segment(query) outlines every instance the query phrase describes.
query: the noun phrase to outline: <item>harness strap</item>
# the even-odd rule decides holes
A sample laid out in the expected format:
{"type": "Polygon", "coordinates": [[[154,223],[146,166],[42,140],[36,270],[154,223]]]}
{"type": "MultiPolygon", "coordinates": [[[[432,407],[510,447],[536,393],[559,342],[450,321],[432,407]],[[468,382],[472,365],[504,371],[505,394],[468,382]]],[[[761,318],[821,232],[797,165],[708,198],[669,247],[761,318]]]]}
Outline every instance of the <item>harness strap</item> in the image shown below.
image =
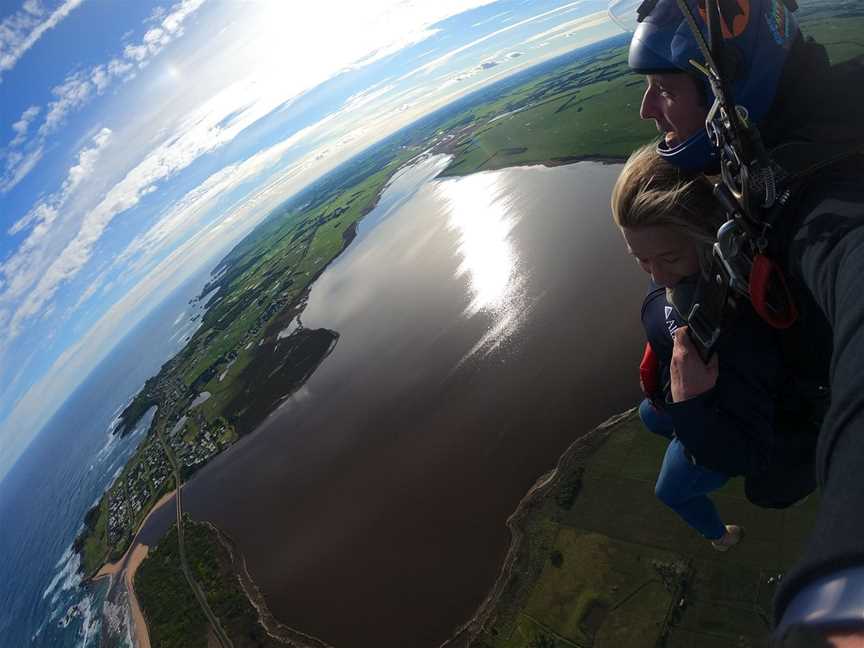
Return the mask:
{"type": "Polygon", "coordinates": [[[864,142],[857,142],[853,144],[836,142],[821,144],[817,144],[810,142],[793,141],[782,144],[776,147],[769,152],[778,182],[784,188],[789,187],[830,166],[848,159],[858,154],[864,153],[864,142]]]}
{"type": "MultiPolygon", "coordinates": [[[[807,142],[789,142],[773,149],[770,155],[779,187],[780,197],[773,208],[767,211],[764,220],[766,236],[808,179],[820,171],[864,152],[864,143],[859,142],[851,146],[847,143],[814,144],[807,142]]],[[[786,329],[792,326],[798,318],[799,313],[782,271],[777,263],[764,254],[767,243],[766,239],[760,253],[754,256],[749,279],[750,298],[754,309],[765,322],[777,329],[786,329]]]]}

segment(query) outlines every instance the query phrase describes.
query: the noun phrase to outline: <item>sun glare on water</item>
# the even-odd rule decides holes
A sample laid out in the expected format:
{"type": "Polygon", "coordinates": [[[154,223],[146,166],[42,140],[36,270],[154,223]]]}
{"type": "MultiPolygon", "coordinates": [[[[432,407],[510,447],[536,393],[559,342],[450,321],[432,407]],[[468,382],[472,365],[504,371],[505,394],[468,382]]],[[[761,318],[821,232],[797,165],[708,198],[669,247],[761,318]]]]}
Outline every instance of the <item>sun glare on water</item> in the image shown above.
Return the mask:
{"type": "Polygon", "coordinates": [[[510,234],[518,221],[511,199],[497,174],[476,174],[439,183],[437,190],[447,209],[448,228],[457,234],[457,254],[461,260],[455,276],[467,276],[468,304],[464,312],[467,318],[483,312],[493,319],[492,326],[467,356],[471,356],[482,348],[490,352],[512,336],[518,329],[526,314],[525,278],[520,265],[520,258],[510,234]]]}

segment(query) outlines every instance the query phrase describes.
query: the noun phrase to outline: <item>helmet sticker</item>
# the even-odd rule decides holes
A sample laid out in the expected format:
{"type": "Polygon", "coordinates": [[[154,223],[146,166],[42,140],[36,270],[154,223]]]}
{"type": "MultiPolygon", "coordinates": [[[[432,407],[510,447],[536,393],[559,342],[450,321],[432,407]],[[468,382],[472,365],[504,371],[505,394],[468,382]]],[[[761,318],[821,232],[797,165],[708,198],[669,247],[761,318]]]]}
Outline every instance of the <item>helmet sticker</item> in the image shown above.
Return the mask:
{"type": "MultiPolygon", "coordinates": [[[[721,18],[722,31],[724,39],[730,39],[739,37],[745,32],[749,23],[751,10],[750,4],[750,0],[719,0],[719,7],[721,18]]],[[[707,23],[707,17],[704,6],[699,5],[699,12],[703,20],[707,23]]]]}
{"type": "Polygon", "coordinates": [[[776,43],[780,46],[784,46],[790,38],[792,30],[788,10],[785,4],[782,0],[771,0],[769,11],[766,12],[765,17],[768,27],[776,43]]]}

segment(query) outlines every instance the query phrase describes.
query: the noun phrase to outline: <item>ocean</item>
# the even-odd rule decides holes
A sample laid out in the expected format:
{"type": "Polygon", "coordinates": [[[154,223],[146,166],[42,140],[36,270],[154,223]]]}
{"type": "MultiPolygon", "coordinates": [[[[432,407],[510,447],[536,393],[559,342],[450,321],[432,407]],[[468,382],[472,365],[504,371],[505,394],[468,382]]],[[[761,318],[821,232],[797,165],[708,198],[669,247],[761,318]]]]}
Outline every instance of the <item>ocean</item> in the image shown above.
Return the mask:
{"type": "Polygon", "coordinates": [[[89,376],[49,422],[0,485],[0,648],[44,647],[59,648],[81,648],[99,645],[102,606],[107,587],[107,579],[95,584],[82,584],[79,555],[72,550],[74,540],[82,529],[85,513],[97,502],[144,437],[154,411],[147,413],[132,433],[121,439],[111,434],[119,422],[118,415],[151,375],[157,373],[162,363],[181,349],[186,338],[197,328],[203,302],[190,304],[210,278],[207,272],[187,282],[140,323],[89,376]]]}

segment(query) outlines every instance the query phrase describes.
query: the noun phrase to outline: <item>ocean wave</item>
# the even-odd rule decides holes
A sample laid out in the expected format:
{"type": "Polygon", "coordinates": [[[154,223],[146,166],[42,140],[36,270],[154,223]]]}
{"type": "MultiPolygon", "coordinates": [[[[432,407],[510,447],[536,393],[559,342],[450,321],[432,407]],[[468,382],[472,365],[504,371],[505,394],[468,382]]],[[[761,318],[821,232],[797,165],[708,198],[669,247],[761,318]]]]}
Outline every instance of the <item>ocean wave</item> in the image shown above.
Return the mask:
{"type": "Polygon", "coordinates": [[[74,550],[73,545],[69,545],[69,546],[60,558],[55,564],[55,568],[59,568],[70,559],[74,550]]]}
{"type": "Polygon", "coordinates": [[[122,471],[125,466],[125,462],[120,462],[120,464],[115,471],[109,480],[110,484],[113,484],[116,479],[118,478],[122,471]]]}
{"type": "Polygon", "coordinates": [[[63,593],[77,587],[81,584],[83,577],[79,570],[80,564],[80,555],[76,553],[70,561],[69,565],[72,569],[62,572],[63,577],[59,587],[54,592],[51,599],[51,604],[56,605],[63,593]]]}
{"type": "Polygon", "coordinates": [[[100,636],[101,621],[96,615],[92,604],[93,602],[92,596],[88,595],[83,600],[78,603],[78,607],[82,620],[82,625],[79,634],[82,638],[81,642],[77,644],[77,648],[83,648],[87,645],[88,639],[93,638],[98,643],[100,636]]]}
{"type": "Polygon", "coordinates": [[[152,416],[148,416],[150,410],[147,411],[131,432],[123,437],[116,436],[113,432],[116,427],[109,426],[109,436],[107,442],[100,451],[96,454],[97,463],[101,463],[109,456],[113,457],[111,464],[116,464],[118,459],[125,463],[129,455],[136,447],[134,444],[129,444],[129,441],[137,438],[144,430],[148,429],[152,416]],[[115,450],[123,446],[123,452],[115,456],[114,455],[115,450]]]}
{"type": "Polygon", "coordinates": [[[54,569],[59,569],[42,595],[43,600],[53,593],[52,604],[56,603],[60,593],[80,583],[81,578],[78,573],[78,569],[80,565],[80,557],[78,553],[73,551],[72,545],[70,545],[56,565],[54,569]],[[57,589],[62,583],[62,588],[57,589]],[[73,581],[77,578],[77,582],[73,581]]]}
{"type": "Polygon", "coordinates": [[[125,643],[122,648],[135,648],[135,646],[132,635],[132,630],[133,624],[131,614],[131,607],[127,602],[125,609],[126,616],[125,631],[125,635],[124,637],[125,643]]]}
{"type": "Polygon", "coordinates": [[[185,310],[184,311],[180,313],[173,323],[172,327],[176,326],[185,318],[187,314],[185,310]]]}
{"type": "Polygon", "coordinates": [[[105,444],[96,455],[96,463],[100,463],[106,459],[111,453],[118,437],[113,434],[113,430],[111,426],[108,427],[108,438],[105,444]]]}
{"type": "Polygon", "coordinates": [[[36,631],[31,637],[31,643],[35,642],[36,640],[41,634],[45,629],[49,621],[45,619],[36,631]]]}
{"type": "Polygon", "coordinates": [[[122,421],[122,410],[126,408],[121,406],[121,410],[119,413],[115,413],[114,416],[107,429],[107,433],[112,436],[117,427],[119,426],[122,421]]]}

